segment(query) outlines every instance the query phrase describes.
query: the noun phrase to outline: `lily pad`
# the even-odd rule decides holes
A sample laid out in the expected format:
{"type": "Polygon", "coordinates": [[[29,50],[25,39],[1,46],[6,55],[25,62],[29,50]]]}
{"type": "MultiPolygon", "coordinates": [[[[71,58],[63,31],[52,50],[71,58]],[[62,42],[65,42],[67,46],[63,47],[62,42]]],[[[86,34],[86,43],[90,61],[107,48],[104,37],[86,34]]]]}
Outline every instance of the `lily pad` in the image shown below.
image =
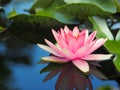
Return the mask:
{"type": "Polygon", "coordinates": [[[116,66],[117,69],[120,73],[120,53],[118,56],[117,54],[113,61],[115,66],[116,66]]]}
{"type": "Polygon", "coordinates": [[[22,40],[29,43],[44,43],[45,45],[44,40],[46,38],[54,42],[54,40],[51,30],[52,29],[58,30],[59,28],[64,26],[64,24],[59,22],[56,20],[52,18],[43,16],[33,15],[26,15],[22,14],[24,15],[18,15],[10,19],[13,21],[13,22],[11,26],[9,27],[8,28],[8,29],[13,35],[22,40]]]}
{"type": "Polygon", "coordinates": [[[43,0],[45,1],[41,0],[35,0],[34,4],[31,9],[31,10],[37,7],[44,7],[44,8],[50,5],[54,0],[43,0]]]}
{"type": "Polygon", "coordinates": [[[116,41],[108,40],[105,44],[105,46],[108,50],[109,52],[117,54],[120,54],[120,42],[116,41]]]}
{"type": "Polygon", "coordinates": [[[116,7],[114,3],[113,4],[113,0],[106,0],[108,1],[100,0],[65,0],[63,1],[67,4],[60,6],[62,7],[58,7],[57,10],[63,13],[73,15],[77,17],[86,16],[95,16],[93,15],[99,16],[97,15],[102,16],[106,16],[111,14],[116,13],[116,7]]]}
{"type": "Polygon", "coordinates": [[[41,0],[36,0],[35,4],[34,4],[30,10],[30,11],[34,11],[34,14],[41,16],[46,16],[54,19],[62,23],[71,24],[79,24],[79,22],[75,20],[75,18],[73,16],[61,13],[57,11],[56,12],[56,8],[60,6],[61,4],[62,2],[63,4],[62,0],[61,1],[59,0],[45,0],[44,2],[41,0]]]}
{"type": "Polygon", "coordinates": [[[115,40],[118,41],[120,41],[120,29],[117,33],[115,40]]]}
{"type": "Polygon", "coordinates": [[[97,37],[100,38],[108,38],[109,40],[113,40],[114,38],[109,28],[108,27],[105,19],[100,17],[94,16],[93,17],[89,17],[89,19],[92,23],[95,30],[97,30],[97,37]]]}
{"type": "Polygon", "coordinates": [[[11,12],[7,14],[7,18],[11,18],[17,15],[16,11],[14,10],[12,11],[11,12]]]}
{"type": "Polygon", "coordinates": [[[80,23],[73,17],[72,16],[63,14],[53,10],[49,10],[38,8],[36,10],[36,15],[41,16],[46,16],[54,19],[62,23],[69,24],[74,24],[75,25],[80,23]]]}
{"type": "Polygon", "coordinates": [[[4,29],[1,25],[0,28],[0,32],[4,30],[4,29]]]}

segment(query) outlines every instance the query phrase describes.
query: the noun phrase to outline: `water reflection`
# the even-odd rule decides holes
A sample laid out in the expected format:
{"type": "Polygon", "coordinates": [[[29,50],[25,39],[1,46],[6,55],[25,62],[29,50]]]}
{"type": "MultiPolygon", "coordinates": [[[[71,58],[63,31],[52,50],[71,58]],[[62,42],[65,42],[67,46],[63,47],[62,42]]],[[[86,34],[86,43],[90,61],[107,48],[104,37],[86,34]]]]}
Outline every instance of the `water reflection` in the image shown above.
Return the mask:
{"type": "MultiPolygon", "coordinates": [[[[96,76],[98,78],[103,80],[107,79],[94,65],[100,66],[99,65],[99,64],[95,62],[90,62],[90,73],[86,74],[77,69],[74,65],[70,62],[71,63],[63,64],[49,63],[46,67],[41,70],[40,73],[49,72],[47,76],[44,78],[43,82],[45,82],[51,79],[58,74],[58,76],[55,86],[55,90],[87,90],[85,89],[93,90],[92,83],[91,84],[92,75],[96,76]]],[[[38,62],[41,64],[42,63],[47,63],[49,62],[42,61],[38,62]]]]}

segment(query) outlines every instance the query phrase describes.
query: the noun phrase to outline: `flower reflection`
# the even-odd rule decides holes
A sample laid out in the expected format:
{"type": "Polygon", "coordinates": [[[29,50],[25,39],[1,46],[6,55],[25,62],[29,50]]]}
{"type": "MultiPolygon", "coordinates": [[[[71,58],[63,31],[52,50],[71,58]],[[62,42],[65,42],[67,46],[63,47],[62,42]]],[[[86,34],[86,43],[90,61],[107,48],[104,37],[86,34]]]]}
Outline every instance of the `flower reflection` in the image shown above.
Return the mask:
{"type": "Polygon", "coordinates": [[[106,79],[106,78],[100,71],[95,68],[93,64],[99,65],[95,62],[89,62],[92,63],[88,66],[90,66],[90,73],[88,74],[86,74],[82,72],[77,68],[72,64],[74,63],[59,64],[53,63],[49,63],[46,67],[42,69],[40,73],[49,72],[47,76],[45,77],[43,81],[45,82],[49,80],[55,76],[55,75],[59,74],[58,77],[58,78],[55,85],[55,90],[86,90],[88,88],[90,90],[94,89],[92,88],[91,77],[92,74],[101,79],[106,79]]]}
{"type": "Polygon", "coordinates": [[[43,60],[52,62],[61,63],[71,62],[79,69],[85,73],[89,72],[89,66],[88,61],[93,61],[104,60],[108,59],[113,55],[109,54],[108,55],[100,54],[92,54],[93,52],[104,44],[107,39],[102,39],[104,38],[98,39],[94,39],[96,35],[96,31],[95,30],[92,34],[88,35],[88,30],[83,30],[80,32],[78,28],[79,27],[74,27],[72,32],[66,25],[63,30],[61,27],[60,31],[56,32],[55,30],[52,30],[52,32],[57,42],[55,45],[51,42],[46,39],[45,38],[45,42],[49,45],[48,46],[40,44],[37,45],[39,46],[43,49],[51,53],[52,54],[51,56],[43,57],[42,58],[43,60]]]}

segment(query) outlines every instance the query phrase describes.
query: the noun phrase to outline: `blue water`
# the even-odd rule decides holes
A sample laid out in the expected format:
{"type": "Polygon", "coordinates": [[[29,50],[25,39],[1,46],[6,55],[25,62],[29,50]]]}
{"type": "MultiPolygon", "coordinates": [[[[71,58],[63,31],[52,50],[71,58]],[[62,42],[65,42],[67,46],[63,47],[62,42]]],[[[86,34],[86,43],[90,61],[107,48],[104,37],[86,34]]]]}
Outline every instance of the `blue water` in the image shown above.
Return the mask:
{"type": "MultiPolygon", "coordinates": [[[[18,54],[22,56],[22,55],[26,55],[30,56],[30,60],[31,64],[30,65],[26,65],[21,63],[16,63],[10,60],[6,62],[6,66],[11,70],[11,74],[7,77],[6,83],[7,87],[12,88],[12,90],[42,90],[55,90],[55,85],[57,78],[57,76],[56,76],[50,80],[44,83],[43,84],[43,80],[48,73],[40,74],[40,70],[44,68],[47,65],[45,64],[37,64],[37,62],[41,60],[39,59],[44,56],[48,56],[50,54],[45,51],[41,49],[36,45],[29,45],[29,47],[22,46],[24,47],[20,49],[19,48],[17,52],[15,48],[11,49],[11,53],[10,50],[9,53],[7,52],[8,51],[7,49],[8,49],[5,43],[0,43],[0,53],[1,51],[0,55],[13,56],[18,55],[18,54]],[[7,53],[8,53],[9,54],[5,54],[7,53]]],[[[118,84],[114,81],[110,80],[108,81],[104,81],[100,80],[97,78],[93,76],[91,80],[92,80],[93,90],[97,90],[98,87],[99,89],[99,87],[108,85],[114,87],[118,87],[118,84]]],[[[117,90],[116,88],[115,90],[117,90]]],[[[21,60],[22,62],[22,59],[21,60]]]]}
{"type": "MultiPolygon", "coordinates": [[[[33,49],[32,50],[28,50],[32,56],[32,65],[30,66],[20,65],[22,64],[14,65],[16,64],[12,65],[14,64],[9,65],[10,69],[11,67],[13,80],[12,85],[10,82],[10,85],[13,89],[13,87],[15,88],[19,88],[19,90],[54,90],[56,79],[57,81],[57,76],[50,80],[44,83],[42,81],[45,77],[47,74],[48,73],[41,74],[39,73],[42,68],[46,66],[43,64],[37,64],[37,63],[43,55],[44,56],[48,55],[50,54],[40,49],[38,46],[34,45],[33,49]]],[[[92,82],[94,90],[97,90],[97,88],[103,86],[107,85],[115,87],[118,87],[118,84],[114,81],[104,81],[97,79],[99,78],[93,77],[92,82]]]]}
{"type": "Polygon", "coordinates": [[[11,0],[11,2],[7,5],[4,7],[4,9],[6,12],[7,13],[8,13],[14,10],[18,13],[16,14],[30,14],[26,11],[30,9],[33,4],[33,1],[35,0],[11,0]]]}
{"type": "Polygon", "coordinates": [[[41,69],[45,66],[47,65],[41,64],[42,65],[38,64],[37,63],[43,55],[44,56],[48,55],[48,53],[47,53],[42,50],[37,46],[34,46],[32,50],[28,50],[28,53],[29,51],[33,59],[32,60],[32,65],[28,66],[27,66],[20,64],[15,65],[14,63],[14,65],[12,64],[8,66],[11,68],[12,72],[12,76],[14,80],[14,81],[11,86],[15,88],[19,88],[19,90],[54,90],[54,85],[57,78],[53,78],[52,80],[47,82],[48,83],[43,83],[42,81],[47,74],[48,73],[42,74],[39,73],[41,69]]]}

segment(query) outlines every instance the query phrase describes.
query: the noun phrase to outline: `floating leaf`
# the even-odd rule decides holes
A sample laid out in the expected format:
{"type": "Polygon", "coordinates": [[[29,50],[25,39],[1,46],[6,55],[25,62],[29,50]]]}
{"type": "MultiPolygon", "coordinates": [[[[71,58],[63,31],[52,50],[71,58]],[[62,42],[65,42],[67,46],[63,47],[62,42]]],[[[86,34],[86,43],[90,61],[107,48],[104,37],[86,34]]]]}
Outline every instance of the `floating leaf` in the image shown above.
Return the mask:
{"type": "Polygon", "coordinates": [[[52,18],[44,16],[32,15],[26,15],[22,14],[24,15],[18,15],[10,19],[14,20],[13,21],[12,25],[9,27],[8,28],[11,33],[18,38],[26,42],[31,43],[45,43],[44,40],[45,38],[49,39],[48,38],[52,41],[54,42],[54,39],[52,35],[50,34],[52,34],[51,31],[52,28],[57,29],[55,30],[59,29],[59,28],[64,26],[65,25],[52,18]]]}
{"type": "Polygon", "coordinates": [[[11,12],[7,14],[7,18],[11,18],[16,16],[17,14],[15,10],[11,11],[11,12]]]}
{"type": "Polygon", "coordinates": [[[117,33],[115,40],[118,41],[120,41],[120,29],[117,33]]]}
{"type": "Polygon", "coordinates": [[[1,25],[0,27],[0,31],[3,31],[4,29],[1,25]]]}
{"type": "Polygon", "coordinates": [[[119,54],[115,56],[114,61],[113,59],[114,64],[119,72],[120,72],[120,54],[119,54]]]}
{"type": "Polygon", "coordinates": [[[117,7],[117,11],[120,12],[120,0],[113,0],[115,3],[117,7]]]}
{"type": "Polygon", "coordinates": [[[109,52],[117,54],[120,54],[120,42],[116,41],[114,41],[108,40],[105,44],[105,46],[108,50],[109,52]]]}
{"type": "Polygon", "coordinates": [[[73,16],[63,14],[56,11],[43,9],[42,10],[39,8],[37,8],[36,11],[36,15],[41,16],[45,16],[55,19],[60,22],[62,23],[71,24],[79,24],[79,22],[74,19],[76,18],[71,17],[73,16]]]}
{"type": "Polygon", "coordinates": [[[60,2],[61,3],[63,2],[60,0],[47,0],[49,1],[45,0],[44,2],[41,0],[36,0],[36,2],[33,6],[30,11],[34,11],[34,13],[40,16],[46,16],[54,19],[62,23],[71,24],[78,24],[78,21],[75,20],[74,16],[64,14],[56,11],[55,8],[59,6],[59,3],[61,6],[60,2]]]}
{"type": "Polygon", "coordinates": [[[115,41],[113,37],[113,36],[108,28],[105,20],[101,18],[95,17],[89,17],[89,19],[93,24],[94,27],[98,32],[97,36],[100,38],[103,37],[105,38],[106,37],[110,40],[107,40],[107,41],[104,45],[109,52],[112,53],[117,54],[117,55],[113,62],[114,62],[115,65],[118,70],[120,71],[120,67],[118,63],[119,62],[118,58],[119,60],[118,54],[120,54],[120,40],[119,42],[120,38],[120,32],[119,30],[116,36],[115,41]]]}
{"type": "Polygon", "coordinates": [[[35,0],[34,3],[34,4],[31,9],[32,10],[33,10],[37,7],[43,7],[43,8],[47,7],[53,2],[55,1],[53,0],[43,0],[45,1],[41,0],[35,0]]]}
{"type": "Polygon", "coordinates": [[[100,87],[96,90],[114,90],[113,87],[112,87],[108,85],[100,87]]]}
{"type": "Polygon", "coordinates": [[[108,27],[104,18],[97,17],[93,16],[95,17],[89,17],[89,19],[92,23],[94,27],[94,29],[98,31],[97,34],[98,37],[101,38],[108,38],[109,40],[113,40],[113,36],[108,27]]]}
{"type": "Polygon", "coordinates": [[[98,15],[104,16],[115,13],[116,11],[116,7],[114,3],[113,4],[113,0],[106,0],[108,1],[100,0],[65,0],[63,1],[67,4],[60,6],[62,7],[58,7],[58,11],[63,12],[63,13],[73,15],[77,17],[85,16],[89,16],[98,15]]]}

